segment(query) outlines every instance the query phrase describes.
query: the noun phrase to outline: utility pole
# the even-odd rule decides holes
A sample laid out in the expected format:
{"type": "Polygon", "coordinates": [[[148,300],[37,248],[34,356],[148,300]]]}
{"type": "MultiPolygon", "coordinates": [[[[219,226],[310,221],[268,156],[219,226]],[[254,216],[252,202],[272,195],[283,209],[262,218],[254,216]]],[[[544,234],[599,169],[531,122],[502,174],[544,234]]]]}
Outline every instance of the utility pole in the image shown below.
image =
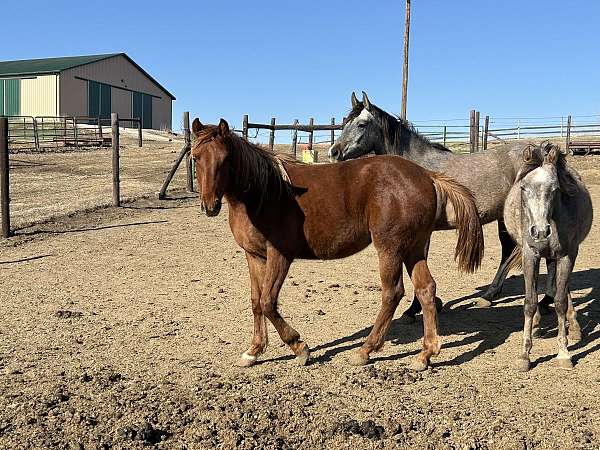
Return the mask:
{"type": "Polygon", "coordinates": [[[401,118],[406,120],[407,91],[408,75],[408,65],[409,43],[410,17],[410,0],[406,0],[405,32],[404,37],[404,58],[403,69],[402,92],[402,99],[401,118]]]}

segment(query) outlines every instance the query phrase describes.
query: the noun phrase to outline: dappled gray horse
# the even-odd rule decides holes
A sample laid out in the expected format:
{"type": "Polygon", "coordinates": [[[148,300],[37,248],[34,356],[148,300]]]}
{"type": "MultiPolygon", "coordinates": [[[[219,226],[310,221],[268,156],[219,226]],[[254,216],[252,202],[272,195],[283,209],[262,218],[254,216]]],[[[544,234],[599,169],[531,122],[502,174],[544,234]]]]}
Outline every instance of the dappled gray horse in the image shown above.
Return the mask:
{"type": "Polygon", "coordinates": [[[532,330],[539,323],[537,285],[540,259],[545,257],[548,268],[548,279],[555,280],[555,308],[558,319],[558,349],[557,362],[560,367],[573,368],[567,347],[566,318],[569,324],[569,339],[575,342],[581,339],[581,330],[577,320],[568,285],[578,252],[579,245],[590,231],[593,216],[591,199],[588,191],[576,171],[566,165],[565,158],[556,145],[545,144],[539,147],[527,146],[523,152],[523,164],[507,197],[504,209],[504,218],[508,231],[517,243],[517,247],[511,260],[522,263],[525,283],[523,351],[517,361],[517,370],[527,371],[530,366],[529,354],[532,347],[532,330]]]}
{"type": "MultiPolygon", "coordinates": [[[[417,132],[411,124],[404,120],[400,120],[384,111],[369,101],[367,96],[363,91],[363,101],[359,102],[353,92],[352,97],[352,109],[345,123],[342,133],[329,151],[329,159],[341,161],[360,157],[369,153],[399,155],[428,169],[446,173],[471,190],[474,194],[482,224],[498,221],[498,233],[502,248],[501,263],[491,284],[477,303],[481,306],[491,306],[491,301],[499,296],[504,281],[508,273],[507,261],[515,246],[513,241],[508,234],[503,219],[503,207],[506,196],[514,181],[522,160],[522,144],[507,145],[481,153],[465,154],[456,154],[440,144],[433,143],[417,132]]],[[[448,208],[445,219],[437,229],[455,229],[454,212],[448,208]]],[[[412,305],[404,314],[405,318],[412,319],[419,310],[419,302],[413,301],[412,305]]],[[[553,290],[549,289],[542,303],[550,303],[554,294],[553,290]]]]}

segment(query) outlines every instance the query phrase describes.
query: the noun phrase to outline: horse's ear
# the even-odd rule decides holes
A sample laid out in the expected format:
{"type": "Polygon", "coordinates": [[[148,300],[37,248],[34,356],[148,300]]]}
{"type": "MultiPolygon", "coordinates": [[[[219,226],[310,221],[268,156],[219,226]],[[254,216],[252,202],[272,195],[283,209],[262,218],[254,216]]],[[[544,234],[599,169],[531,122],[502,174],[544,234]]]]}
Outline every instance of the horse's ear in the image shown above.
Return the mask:
{"type": "Polygon", "coordinates": [[[201,132],[204,127],[201,123],[198,118],[195,118],[192,124],[192,130],[195,137],[198,137],[200,132],[201,132]]]}
{"type": "Polygon", "coordinates": [[[228,134],[230,130],[227,122],[225,119],[221,118],[218,126],[219,134],[222,136],[224,136],[228,134]]]}
{"type": "Polygon", "coordinates": [[[354,91],[353,90],[351,97],[351,102],[353,110],[356,106],[357,106],[359,102],[354,91]]]}
{"type": "Polygon", "coordinates": [[[523,150],[523,160],[525,163],[529,163],[532,161],[533,157],[532,147],[531,145],[527,145],[523,150]]]}
{"type": "Polygon", "coordinates": [[[365,109],[370,110],[371,104],[366,93],[363,91],[362,90],[363,100],[363,104],[365,109]]]}
{"type": "Polygon", "coordinates": [[[560,150],[559,146],[554,145],[550,145],[550,149],[545,158],[545,162],[554,165],[556,165],[559,156],[560,150]]]}

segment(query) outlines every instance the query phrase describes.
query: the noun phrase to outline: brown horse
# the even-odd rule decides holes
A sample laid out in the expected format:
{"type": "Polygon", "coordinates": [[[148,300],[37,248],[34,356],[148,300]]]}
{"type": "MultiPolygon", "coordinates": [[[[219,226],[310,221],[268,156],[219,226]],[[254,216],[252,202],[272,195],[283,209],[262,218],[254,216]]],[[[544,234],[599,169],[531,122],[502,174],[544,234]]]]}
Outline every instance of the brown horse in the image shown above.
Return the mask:
{"type": "Polygon", "coordinates": [[[347,162],[342,164],[306,165],[284,160],[230,132],[227,122],[222,119],[218,126],[202,124],[195,118],[192,129],[196,139],[192,152],[195,162],[202,209],[209,216],[217,216],[224,196],[228,202],[230,227],[235,240],[245,251],[250,275],[254,333],[249,349],[241,355],[240,366],[252,366],[267,346],[266,318],[270,320],[283,340],[295,354],[298,364],[305,365],[310,358],[309,347],[279,313],[277,305],[279,292],[293,260],[297,258],[326,260],[346,257],[365,249],[372,241],[378,253],[382,292],[382,305],[371,332],[362,346],[350,359],[351,364],[361,365],[367,363],[371,352],[381,349],[396,308],[404,293],[402,263],[407,268],[423,311],[424,336],[423,349],[411,367],[416,370],[426,369],[432,355],[438,355],[441,346],[437,331],[437,318],[434,302],[436,286],[426,263],[426,245],[448,199],[457,213],[458,239],[455,256],[462,271],[472,272],[479,266],[483,253],[483,234],[473,197],[469,191],[445,175],[431,172],[397,156],[384,156],[347,162]]]}

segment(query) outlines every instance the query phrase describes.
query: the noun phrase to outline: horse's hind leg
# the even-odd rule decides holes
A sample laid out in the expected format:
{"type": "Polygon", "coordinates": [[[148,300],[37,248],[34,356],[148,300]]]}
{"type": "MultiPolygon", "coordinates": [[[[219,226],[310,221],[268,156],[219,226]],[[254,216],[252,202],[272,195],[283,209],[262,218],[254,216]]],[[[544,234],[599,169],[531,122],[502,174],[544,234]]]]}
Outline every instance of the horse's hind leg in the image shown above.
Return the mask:
{"type": "Polygon", "coordinates": [[[556,360],[559,367],[569,369],[573,367],[567,345],[566,315],[568,308],[568,282],[574,263],[575,258],[570,255],[560,258],[557,262],[556,285],[555,308],[558,320],[558,339],[558,354],[556,360]]]}
{"type": "Polygon", "coordinates": [[[545,294],[541,301],[539,302],[538,309],[541,315],[547,315],[551,313],[549,306],[550,304],[554,303],[554,299],[556,294],[556,260],[548,260],[547,258],[546,262],[547,270],[546,285],[545,294]]]}
{"type": "Polygon", "coordinates": [[[286,277],[291,263],[292,262],[273,248],[267,249],[267,259],[262,287],[261,286],[260,306],[263,314],[269,319],[276,329],[283,342],[289,346],[296,356],[296,362],[300,365],[305,365],[309,362],[310,354],[308,346],[300,340],[300,336],[298,332],[285,321],[278,311],[278,298],[280,290],[286,277]]]}
{"type": "Polygon", "coordinates": [[[247,262],[250,274],[252,311],[254,320],[254,332],[251,344],[247,351],[242,354],[240,359],[238,365],[244,367],[248,367],[255,364],[259,355],[264,352],[268,343],[268,339],[266,319],[262,312],[260,303],[261,291],[261,285],[263,281],[265,268],[265,263],[264,259],[246,253],[247,262]]]}
{"type": "MultiPolygon", "coordinates": [[[[374,325],[366,340],[361,348],[352,353],[349,359],[350,364],[355,365],[363,365],[367,363],[371,352],[380,350],[384,344],[385,337],[389,329],[395,311],[404,293],[404,287],[402,277],[402,261],[399,255],[395,254],[389,254],[379,250],[379,267],[382,289],[382,304],[374,325]]],[[[378,243],[375,243],[376,248],[378,243]]]]}
{"type": "Polygon", "coordinates": [[[503,219],[498,219],[498,234],[501,245],[502,252],[501,259],[501,263],[492,282],[485,292],[481,296],[482,298],[476,302],[477,306],[485,307],[492,306],[492,301],[498,298],[501,292],[503,284],[509,272],[508,265],[508,259],[516,245],[506,229],[503,219]]]}
{"type": "MultiPolygon", "coordinates": [[[[403,312],[399,322],[406,324],[415,322],[415,315],[422,311],[421,305],[416,295],[415,295],[411,304],[408,309],[403,312]]],[[[442,312],[443,304],[440,298],[435,297],[435,303],[437,312],[442,312]]],[[[425,258],[427,258],[429,250],[430,238],[427,242],[425,249],[425,258]]]]}
{"type": "Polygon", "coordinates": [[[428,267],[424,252],[417,247],[415,252],[408,257],[406,263],[416,295],[421,305],[423,312],[423,322],[424,332],[423,349],[416,359],[411,365],[411,369],[419,371],[426,369],[432,356],[436,356],[440,353],[441,343],[437,329],[438,329],[437,314],[435,304],[436,285],[428,267]]]}
{"type": "Polygon", "coordinates": [[[567,313],[567,318],[569,326],[568,331],[568,337],[569,343],[576,343],[580,341],[582,337],[582,332],[577,318],[577,314],[573,306],[572,297],[569,291],[567,291],[568,304],[567,313]]]}

